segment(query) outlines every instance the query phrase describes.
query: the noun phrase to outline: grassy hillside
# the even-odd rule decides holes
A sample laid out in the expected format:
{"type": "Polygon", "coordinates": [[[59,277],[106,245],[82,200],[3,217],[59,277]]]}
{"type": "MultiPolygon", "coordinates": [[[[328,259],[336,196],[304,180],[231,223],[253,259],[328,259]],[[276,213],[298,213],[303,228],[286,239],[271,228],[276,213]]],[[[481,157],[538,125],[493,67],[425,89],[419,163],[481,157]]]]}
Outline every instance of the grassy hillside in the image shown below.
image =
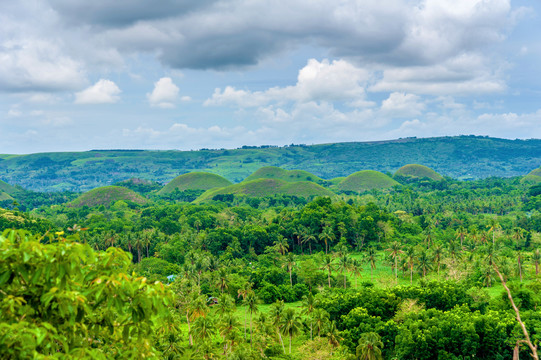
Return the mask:
{"type": "Polygon", "coordinates": [[[257,180],[248,181],[232,185],[222,188],[209,190],[202,194],[195,202],[199,202],[212,199],[215,195],[225,195],[227,194],[242,195],[249,197],[262,197],[278,195],[291,195],[301,197],[324,196],[333,196],[334,194],[329,190],[315,183],[306,181],[294,182],[288,182],[278,179],[255,179],[257,180]]]}
{"type": "Polygon", "coordinates": [[[0,192],[0,201],[13,200],[13,197],[8,194],[8,193],[1,191],[0,192]]]}
{"type": "Polygon", "coordinates": [[[102,187],[91,190],[83,194],[73,201],[68,204],[71,206],[76,207],[89,206],[89,207],[102,205],[109,206],[120,200],[142,204],[146,203],[148,200],[130,189],[118,186],[105,186],[107,187],[102,187]]]}
{"type": "Polygon", "coordinates": [[[355,173],[347,177],[337,185],[337,189],[341,191],[345,191],[362,192],[374,189],[383,189],[390,188],[396,185],[399,185],[399,183],[387,175],[377,171],[369,170],[364,170],[355,173]]]}
{"type": "Polygon", "coordinates": [[[191,190],[207,190],[215,188],[219,188],[228,186],[232,184],[230,181],[218,175],[206,172],[193,172],[184,174],[177,177],[170,182],[157,193],[161,195],[172,193],[176,188],[180,191],[191,190]]]}
{"type": "Polygon", "coordinates": [[[273,166],[267,166],[259,169],[245,179],[244,181],[250,181],[258,179],[278,179],[283,180],[288,182],[309,181],[321,181],[322,179],[315,175],[303,170],[288,170],[273,166]]]}
{"type": "Polygon", "coordinates": [[[523,177],[520,181],[521,183],[530,184],[536,184],[540,182],[541,182],[541,168],[539,168],[532,170],[530,173],[523,177]]]}
{"type": "Polygon", "coordinates": [[[19,191],[17,188],[1,180],[0,181],[0,192],[3,192],[7,194],[12,195],[19,191]]]}
{"type": "Polygon", "coordinates": [[[436,181],[442,180],[444,178],[439,174],[432,169],[426,166],[417,164],[409,164],[400,168],[395,172],[394,177],[397,178],[402,177],[416,179],[420,179],[427,178],[436,181]]]}
{"type": "Polygon", "coordinates": [[[298,145],[283,147],[247,147],[229,150],[173,151],[106,150],[79,152],[45,153],[22,155],[1,155],[0,160],[0,177],[11,184],[16,184],[28,189],[40,191],[86,191],[101,186],[110,185],[132,177],[144,178],[164,184],[169,182],[180,174],[196,171],[208,171],[224,177],[232,182],[240,182],[262,167],[275,166],[290,170],[295,169],[303,170],[324,179],[347,176],[361,169],[371,169],[383,172],[394,172],[405,164],[423,164],[444,175],[463,180],[494,176],[503,177],[522,176],[541,165],[541,140],[511,140],[468,136],[418,139],[412,138],[374,142],[358,142],[310,145],[298,145]]]}

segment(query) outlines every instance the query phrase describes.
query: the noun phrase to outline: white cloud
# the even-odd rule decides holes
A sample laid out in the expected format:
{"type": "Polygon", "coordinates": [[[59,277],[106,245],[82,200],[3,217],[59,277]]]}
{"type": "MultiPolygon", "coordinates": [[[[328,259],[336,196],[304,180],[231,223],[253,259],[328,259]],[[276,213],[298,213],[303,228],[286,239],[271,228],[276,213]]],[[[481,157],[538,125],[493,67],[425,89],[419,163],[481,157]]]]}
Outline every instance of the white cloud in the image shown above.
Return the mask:
{"type": "Polygon", "coordinates": [[[385,116],[394,117],[404,118],[417,116],[421,114],[425,110],[426,106],[418,95],[394,92],[390,94],[388,98],[383,101],[381,107],[381,111],[385,116]]]}
{"type": "Polygon", "coordinates": [[[119,95],[121,91],[116,84],[112,81],[104,79],[100,79],[97,83],[93,85],[82,91],[75,94],[75,104],[94,104],[115,103],[119,101],[119,95]]]}
{"type": "Polygon", "coordinates": [[[238,90],[228,85],[224,90],[216,89],[212,97],[205,102],[205,106],[218,105],[235,105],[241,107],[254,107],[261,106],[271,103],[285,103],[293,101],[300,103],[315,101],[343,101],[352,104],[366,106],[371,104],[365,101],[364,85],[370,80],[370,72],[355,66],[344,60],[335,60],[330,62],[326,58],[320,62],[314,59],[310,59],[305,67],[299,71],[296,85],[285,87],[275,87],[262,91],[256,91],[238,90]]]}
{"type": "MultiPolygon", "coordinates": [[[[156,82],[152,93],[146,95],[151,106],[154,106],[164,108],[172,108],[178,100],[179,88],[175,85],[170,77],[163,77],[156,82]]],[[[186,99],[183,100],[186,101],[186,99]]]]}

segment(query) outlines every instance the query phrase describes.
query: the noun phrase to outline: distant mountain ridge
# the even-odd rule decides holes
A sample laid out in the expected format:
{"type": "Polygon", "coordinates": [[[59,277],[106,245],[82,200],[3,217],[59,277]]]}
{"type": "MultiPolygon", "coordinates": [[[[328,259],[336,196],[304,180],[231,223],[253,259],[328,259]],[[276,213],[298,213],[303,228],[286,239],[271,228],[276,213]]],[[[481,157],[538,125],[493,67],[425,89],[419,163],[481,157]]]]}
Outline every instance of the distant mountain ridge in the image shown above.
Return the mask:
{"type": "Polygon", "coordinates": [[[283,147],[245,147],[240,149],[187,151],[98,150],[82,152],[65,152],[22,155],[0,155],[0,179],[10,184],[37,191],[87,191],[97,187],[109,185],[135,177],[159,182],[164,184],[182,174],[195,171],[207,171],[221,176],[235,183],[239,183],[260,168],[266,166],[275,166],[288,170],[303,170],[326,180],[349,175],[362,170],[374,170],[390,174],[406,164],[420,164],[431,168],[441,175],[464,180],[491,177],[508,177],[525,175],[541,165],[541,139],[512,140],[475,136],[454,136],[456,137],[409,138],[386,141],[337,143],[313,145],[295,145],[283,147]]]}

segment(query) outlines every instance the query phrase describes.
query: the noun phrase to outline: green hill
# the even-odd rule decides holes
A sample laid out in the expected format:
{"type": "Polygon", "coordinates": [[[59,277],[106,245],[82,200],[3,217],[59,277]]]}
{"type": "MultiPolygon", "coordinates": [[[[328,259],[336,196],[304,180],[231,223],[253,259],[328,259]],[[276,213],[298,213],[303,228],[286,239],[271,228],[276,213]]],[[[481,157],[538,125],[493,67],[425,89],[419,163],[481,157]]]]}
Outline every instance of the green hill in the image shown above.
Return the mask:
{"type": "Polygon", "coordinates": [[[190,190],[207,190],[215,188],[220,188],[232,185],[230,181],[216,174],[205,172],[193,172],[184,174],[177,177],[170,182],[157,193],[161,195],[172,193],[176,189],[181,191],[190,190]]]}
{"type": "Polygon", "coordinates": [[[83,192],[95,188],[116,183],[132,177],[144,178],[161,183],[169,182],[180,174],[198,171],[205,171],[220,175],[232,182],[239,183],[261,168],[269,166],[303,170],[323,179],[330,179],[349,175],[361,169],[368,169],[393,173],[404,164],[423,164],[443,175],[462,180],[471,180],[489,177],[507,177],[522,176],[541,164],[541,139],[513,140],[474,136],[458,136],[430,138],[408,138],[385,141],[337,143],[310,145],[297,144],[281,147],[257,146],[246,146],[236,149],[204,149],[197,151],[100,150],[73,152],[42,153],[23,155],[0,155],[0,174],[3,180],[36,191],[68,191],[83,192]]]}
{"type": "Polygon", "coordinates": [[[19,190],[15,187],[1,180],[0,181],[0,192],[3,192],[7,194],[12,195],[18,192],[19,190]]]}
{"type": "Polygon", "coordinates": [[[136,178],[130,178],[130,179],[118,182],[113,185],[127,188],[141,194],[145,194],[154,191],[156,191],[162,188],[162,186],[156,182],[144,179],[136,178]]]}
{"type": "Polygon", "coordinates": [[[244,181],[250,181],[258,179],[277,179],[282,180],[288,182],[311,181],[321,181],[322,179],[315,175],[306,171],[302,170],[287,170],[274,166],[266,166],[259,169],[246,178],[244,181]]]}
{"type": "Polygon", "coordinates": [[[195,202],[200,202],[211,199],[217,195],[226,195],[230,194],[251,197],[264,197],[278,195],[289,195],[301,197],[324,196],[331,196],[336,195],[329,190],[315,183],[307,181],[292,182],[288,182],[278,179],[255,179],[257,180],[247,181],[222,188],[209,190],[202,194],[195,202]]]}
{"type": "Polygon", "coordinates": [[[404,166],[403,166],[396,171],[394,175],[394,179],[402,177],[412,179],[422,179],[427,178],[431,180],[438,181],[442,180],[444,178],[433,170],[426,166],[417,164],[409,164],[404,166]]]}
{"type": "Polygon", "coordinates": [[[337,189],[341,191],[345,191],[362,192],[374,189],[381,189],[390,188],[396,185],[399,185],[399,183],[387,175],[377,171],[369,170],[365,170],[354,173],[347,177],[337,185],[337,189]]]}
{"type": "Polygon", "coordinates": [[[536,168],[529,173],[520,180],[521,183],[530,184],[536,184],[540,182],[541,182],[541,168],[536,168]]]}
{"type": "Polygon", "coordinates": [[[109,206],[120,200],[137,203],[138,204],[144,204],[148,202],[148,200],[130,189],[118,186],[106,186],[91,190],[83,194],[68,204],[69,206],[78,207],[87,206],[91,207],[100,205],[109,206]]]}
{"type": "Polygon", "coordinates": [[[13,200],[13,197],[7,193],[2,191],[0,191],[0,201],[13,200]]]}

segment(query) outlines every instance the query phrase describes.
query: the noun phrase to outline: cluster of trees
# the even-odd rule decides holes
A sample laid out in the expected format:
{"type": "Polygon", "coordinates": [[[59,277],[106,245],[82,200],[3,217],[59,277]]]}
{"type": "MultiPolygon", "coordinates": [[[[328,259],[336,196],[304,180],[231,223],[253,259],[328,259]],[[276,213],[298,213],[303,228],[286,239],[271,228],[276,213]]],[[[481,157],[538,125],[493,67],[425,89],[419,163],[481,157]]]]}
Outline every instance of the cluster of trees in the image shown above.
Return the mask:
{"type": "Polygon", "coordinates": [[[0,210],[0,229],[17,228],[27,231],[6,231],[0,239],[0,351],[13,359],[63,353],[73,357],[136,357],[257,359],[261,358],[408,359],[456,358],[511,359],[514,351],[525,357],[531,352],[517,314],[519,310],[524,328],[534,345],[541,339],[539,264],[541,260],[541,216],[534,204],[540,192],[536,187],[529,188],[514,179],[489,179],[475,182],[420,182],[386,191],[300,201],[286,197],[254,199],[217,199],[207,204],[197,205],[160,198],[144,206],[120,201],[110,206],[72,208],[61,205],[43,206],[30,214],[15,210],[0,210]],[[500,284],[508,281],[514,305],[500,284]]]}

